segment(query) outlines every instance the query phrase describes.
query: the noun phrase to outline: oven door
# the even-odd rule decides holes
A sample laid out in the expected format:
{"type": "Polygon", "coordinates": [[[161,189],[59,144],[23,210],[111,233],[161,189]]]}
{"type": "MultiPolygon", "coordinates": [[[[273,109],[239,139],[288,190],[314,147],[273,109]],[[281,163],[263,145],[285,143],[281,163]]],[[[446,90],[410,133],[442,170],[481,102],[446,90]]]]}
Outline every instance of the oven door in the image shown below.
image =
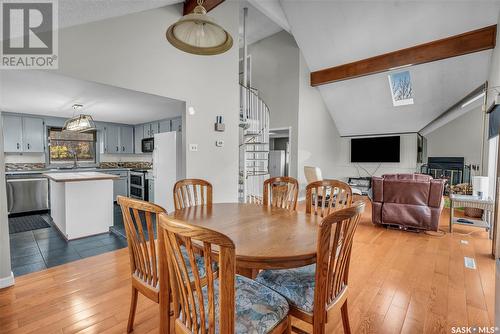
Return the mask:
{"type": "Polygon", "coordinates": [[[140,173],[136,174],[132,172],[131,174],[130,172],[130,184],[133,185],[140,187],[144,187],[144,177],[143,173],[140,173]]]}
{"type": "Polygon", "coordinates": [[[144,195],[144,188],[131,184],[130,189],[130,197],[137,199],[144,200],[145,200],[144,195]]]}
{"type": "Polygon", "coordinates": [[[142,152],[145,153],[152,153],[154,149],[154,138],[145,138],[143,139],[142,140],[142,152]]]}

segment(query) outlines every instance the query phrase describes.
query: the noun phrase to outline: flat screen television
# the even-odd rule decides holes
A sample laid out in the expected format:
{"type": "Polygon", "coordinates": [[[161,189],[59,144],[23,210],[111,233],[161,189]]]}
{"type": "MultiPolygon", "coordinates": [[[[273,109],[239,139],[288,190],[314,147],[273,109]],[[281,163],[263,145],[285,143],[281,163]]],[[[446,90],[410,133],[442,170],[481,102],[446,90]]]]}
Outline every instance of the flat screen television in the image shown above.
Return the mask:
{"type": "Polygon", "coordinates": [[[384,137],[356,138],[351,138],[351,162],[356,163],[365,163],[400,162],[400,136],[388,136],[384,137]]]}

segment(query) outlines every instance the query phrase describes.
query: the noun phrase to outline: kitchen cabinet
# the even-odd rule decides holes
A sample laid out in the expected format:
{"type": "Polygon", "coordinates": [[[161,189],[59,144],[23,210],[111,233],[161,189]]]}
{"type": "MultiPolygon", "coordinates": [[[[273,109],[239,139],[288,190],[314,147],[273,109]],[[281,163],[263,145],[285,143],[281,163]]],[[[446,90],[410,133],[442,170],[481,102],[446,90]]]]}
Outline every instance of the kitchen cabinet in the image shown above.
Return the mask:
{"type": "Polygon", "coordinates": [[[153,135],[159,133],[159,122],[152,122],[150,123],[144,124],[143,128],[144,134],[144,138],[149,138],[155,136],[153,135]]]}
{"type": "Polygon", "coordinates": [[[3,117],[4,139],[4,152],[20,152],[43,153],[45,145],[44,134],[44,121],[40,118],[30,117],[12,116],[8,115],[3,117]]]}
{"type": "Polygon", "coordinates": [[[128,171],[107,171],[104,173],[108,174],[117,175],[120,177],[118,179],[114,179],[113,182],[113,200],[116,201],[117,196],[123,196],[128,197],[129,195],[129,175],[128,171]]]}
{"type": "Polygon", "coordinates": [[[105,148],[105,152],[110,154],[115,153],[121,153],[120,146],[120,128],[119,126],[111,125],[106,125],[104,129],[105,148]]]}
{"type": "Polygon", "coordinates": [[[23,152],[22,123],[22,118],[17,116],[4,116],[3,119],[4,143],[4,152],[23,152]]]}
{"type": "Polygon", "coordinates": [[[124,126],[112,125],[109,124],[104,127],[104,152],[111,154],[130,154],[134,152],[134,133],[133,127],[128,126],[124,126]]]}
{"type": "Polygon", "coordinates": [[[142,153],[142,139],[144,138],[144,134],[143,125],[139,125],[134,127],[134,151],[137,155],[138,154],[142,153]]]}
{"type": "Polygon", "coordinates": [[[127,154],[131,154],[134,153],[134,127],[125,126],[120,128],[120,141],[121,153],[127,154]]]}
{"type": "Polygon", "coordinates": [[[165,120],[163,120],[159,122],[159,132],[161,133],[166,132],[170,132],[171,130],[171,120],[169,119],[165,120]]]}
{"type": "Polygon", "coordinates": [[[171,131],[181,132],[182,130],[182,119],[183,118],[179,117],[171,120],[171,131]]]}
{"type": "Polygon", "coordinates": [[[45,152],[44,131],[44,120],[39,118],[27,117],[23,117],[23,140],[24,152],[41,153],[45,152]]]}

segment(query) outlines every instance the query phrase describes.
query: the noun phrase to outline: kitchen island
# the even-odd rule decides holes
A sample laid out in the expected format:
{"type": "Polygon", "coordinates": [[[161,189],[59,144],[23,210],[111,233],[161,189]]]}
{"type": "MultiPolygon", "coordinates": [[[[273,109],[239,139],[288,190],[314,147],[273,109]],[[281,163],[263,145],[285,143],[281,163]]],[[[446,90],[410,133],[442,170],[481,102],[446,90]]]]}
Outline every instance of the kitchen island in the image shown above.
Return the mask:
{"type": "Polygon", "coordinates": [[[113,180],[120,176],[97,172],[74,172],[66,173],[48,173],[42,174],[50,180],[50,188],[51,216],[56,226],[66,239],[70,240],[108,232],[110,227],[113,223],[113,180]]]}

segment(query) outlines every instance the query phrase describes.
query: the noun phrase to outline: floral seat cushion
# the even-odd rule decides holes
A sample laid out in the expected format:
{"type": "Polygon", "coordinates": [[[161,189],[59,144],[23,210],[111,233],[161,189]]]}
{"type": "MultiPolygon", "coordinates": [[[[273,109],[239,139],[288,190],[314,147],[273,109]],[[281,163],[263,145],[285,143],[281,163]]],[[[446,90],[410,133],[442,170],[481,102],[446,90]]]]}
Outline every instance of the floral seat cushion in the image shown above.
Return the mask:
{"type": "MultiPolygon", "coordinates": [[[[243,276],[236,275],[235,280],[235,334],[263,334],[268,333],[288,316],[289,306],[287,300],[281,295],[265,286],[243,276]]],[[[215,333],[219,333],[219,287],[218,280],[214,281],[215,313],[215,333]]],[[[208,316],[208,291],[205,286],[203,289],[205,311],[208,316]]],[[[208,328],[208,319],[206,319],[206,325],[208,328]]]]}
{"type": "Polygon", "coordinates": [[[267,270],[263,271],[257,276],[256,281],[274,290],[286,298],[291,305],[299,309],[309,313],[313,313],[314,300],[315,280],[316,265],[314,264],[307,266],[298,268],[282,270],[267,270]]]}
{"type": "MultiPolygon", "coordinates": [[[[205,265],[203,256],[198,254],[195,254],[195,259],[198,270],[198,273],[200,277],[204,277],[206,273],[205,265]]],[[[190,266],[190,261],[189,256],[185,248],[186,247],[181,246],[181,251],[187,268],[188,274],[191,280],[194,280],[194,278],[191,265],[190,266]]],[[[213,271],[217,271],[218,267],[217,263],[213,260],[212,265],[213,271]]]]}

